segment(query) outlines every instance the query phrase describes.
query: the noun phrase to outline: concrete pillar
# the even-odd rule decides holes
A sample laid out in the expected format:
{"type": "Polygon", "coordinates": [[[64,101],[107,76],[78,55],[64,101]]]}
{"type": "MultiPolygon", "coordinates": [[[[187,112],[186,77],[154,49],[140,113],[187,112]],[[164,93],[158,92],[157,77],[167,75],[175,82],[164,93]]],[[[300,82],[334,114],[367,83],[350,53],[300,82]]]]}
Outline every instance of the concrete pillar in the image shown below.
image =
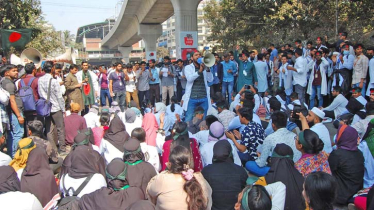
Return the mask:
{"type": "Polygon", "coordinates": [[[157,55],[157,40],[162,34],[162,25],[160,24],[140,24],[139,26],[138,35],[143,39],[145,46],[146,59],[147,61],[151,59],[156,59],[157,55]]]}
{"type": "Polygon", "coordinates": [[[197,29],[197,8],[201,0],[170,0],[173,6],[174,10],[174,14],[176,19],[175,26],[175,30],[176,50],[177,58],[181,58],[182,57],[181,46],[183,40],[181,40],[181,32],[187,31],[190,32],[196,33],[196,40],[193,40],[194,44],[191,48],[197,48],[198,44],[197,29]]]}
{"type": "Polygon", "coordinates": [[[127,65],[130,61],[130,57],[129,59],[130,56],[129,56],[131,52],[132,48],[133,47],[118,47],[118,51],[120,51],[122,55],[124,61],[127,65]]]}

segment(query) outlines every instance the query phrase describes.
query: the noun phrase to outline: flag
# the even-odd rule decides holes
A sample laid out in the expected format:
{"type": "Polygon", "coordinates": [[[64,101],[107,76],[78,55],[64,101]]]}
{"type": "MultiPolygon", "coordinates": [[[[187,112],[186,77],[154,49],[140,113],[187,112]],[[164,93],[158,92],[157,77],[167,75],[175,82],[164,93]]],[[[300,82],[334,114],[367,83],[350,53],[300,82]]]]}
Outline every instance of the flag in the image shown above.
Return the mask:
{"type": "Polygon", "coordinates": [[[1,29],[1,36],[2,48],[6,51],[7,51],[11,48],[9,47],[20,48],[24,48],[26,44],[30,42],[31,41],[32,29],[15,29],[13,30],[1,29]]]}

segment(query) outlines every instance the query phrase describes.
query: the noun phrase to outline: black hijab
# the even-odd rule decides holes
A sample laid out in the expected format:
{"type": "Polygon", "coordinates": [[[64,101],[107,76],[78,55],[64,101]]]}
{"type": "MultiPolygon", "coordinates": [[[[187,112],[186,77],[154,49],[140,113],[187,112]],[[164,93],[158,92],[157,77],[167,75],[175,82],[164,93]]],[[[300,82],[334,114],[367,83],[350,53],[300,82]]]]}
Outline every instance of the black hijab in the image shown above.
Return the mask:
{"type": "Polygon", "coordinates": [[[126,175],[126,165],[120,158],[116,158],[111,161],[108,165],[106,170],[108,182],[108,188],[102,188],[90,194],[85,195],[80,199],[79,204],[80,209],[99,209],[104,210],[121,209],[125,209],[132,204],[137,201],[145,199],[143,191],[138,187],[130,187],[127,180],[126,175]]]}
{"type": "MultiPolygon", "coordinates": [[[[87,177],[90,173],[77,173],[77,170],[80,171],[80,166],[76,164],[81,164],[76,162],[74,167],[79,169],[74,169],[76,171],[71,173],[70,171],[72,167],[72,156],[76,156],[75,158],[83,158],[83,160],[91,160],[86,163],[82,164],[87,167],[92,167],[95,169],[95,173],[101,173],[105,178],[105,161],[103,157],[96,151],[92,147],[94,140],[92,130],[89,128],[79,131],[74,140],[73,150],[70,153],[65,159],[62,166],[60,174],[60,179],[64,173],[65,174],[69,173],[69,176],[77,176],[75,178],[80,178],[87,177]],[[82,153],[83,150],[84,154],[77,157],[76,153],[82,153]],[[88,175],[83,177],[83,174],[88,175]]],[[[83,167],[84,171],[88,172],[87,168],[83,167]]]]}
{"type": "Polygon", "coordinates": [[[303,188],[304,178],[300,172],[294,167],[293,156],[293,151],[288,145],[284,144],[277,144],[274,150],[271,158],[270,169],[268,173],[265,177],[267,184],[271,184],[280,181],[286,185],[286,194],[285,209],[290,210],[296,210],[305,209],[305,203],[302,194],[303,188]]]}
{"type": "Polygon", "coordinates": [[[366,112],[362,111],[360,111],[366,107],[357,100],[357,99],[352,97],[348,102],[348,104],[346,106],[347,110],[351,113],[353,114],[357,114],[361,119],[364,119],[366,116],[366,112]]]}
{"type": "Polygon", "coordinates": [[[1,194],[13,191],[19,191],[20,189],[20,182],[17,176],[17,174],[13,168],[14,167],[8,166],[0,166],[0,194],[1,194]]]}
{"type": "Polygon", "coordinates": [[[73,153],[72,153],[70,159],[71,163],[70,167],[68,171],[69,176],[76,179],[88,177],[89,175],[97,173],[105,174],[105,172],[103,172],[103,168],[105,168],[105,164],[102,162],[97,162],[97,156],[93,155],[98,152],[92,150],[92,148],[91,147],[85,146],[80,146],[75,148],[73,153]]]}
{"type": "Polygon", "coordinates": [[[224,162],[229,162],[233,163],[233,156],[231,144],[226,140],[221,140],[216,142],[213,148],[213,157],[212,161],[213,163],[224,162]]]}
{"type": "Polygon", "coordinates": [[[122,152],[124,152],[124,143],[129,139],[129,135],[126,131],[126,130],[125,126],[120,118],[116,115],[115,116],[111,122],[108,130],[104,136],[104,139],[111,143],[112,145],[122,152]]]}
{"type": "Polygon", "coordinates": [[[39,147],[37,147],[31,151],[28,158],[26,166],[22,174],[21,183],[21,192],[28,192],[35,195],[44,207],[55,195],[59,193],[59,191],[55,179],[53,172],[49,166],[48,157],[45,150],[39,147]]]}

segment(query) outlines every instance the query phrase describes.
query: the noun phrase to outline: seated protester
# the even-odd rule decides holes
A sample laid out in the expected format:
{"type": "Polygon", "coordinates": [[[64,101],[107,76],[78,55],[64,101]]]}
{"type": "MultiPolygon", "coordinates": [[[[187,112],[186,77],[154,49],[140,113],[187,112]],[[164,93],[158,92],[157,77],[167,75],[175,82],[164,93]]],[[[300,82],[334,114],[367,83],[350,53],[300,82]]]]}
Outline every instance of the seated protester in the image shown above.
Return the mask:
{"type": "Polygon", "coordinates": [[[180,209],[211,209],[212,205],[212,189],[200,172],[194,172],[194,162],[192,162],[193,156],[189,149],[181,145],[176,145],[171,151],[167,164],[168,170],[162,172],[150,180],[147,189],[147,194],[150,201],[156,205],[156,209],[165,210],[173,210],[177,208],[180,209]]]}
{"type": "Polygon", "coordinates": [[[171,99],[171,104],[166,107],[166,113],[165,117],[168,118],[167,122],[175,122],[177,119],[176,115],[179,115],[179,118],[182,119],[183,119],[183,115],[184,113],[183,109],[177,102],[177,96],[172,96],[171,99]]]}
{"type": "Polygon", "coordinates": [[[20,192],[20,182],[17,176],[17,174],[11,166],[0,166],[0,199],[1,207],[5,209],[23,209],[42,210],[43,208],[38,199],[33,194],[26,192],[20,192]]]}
{"type": "Polygon", "coordinates": [[[281,181],[286,187],[286,199],[284,209],[297,210],[305,209],[305,203],[302,198],[302,194],[303,188],[304,178],[294,166],[293,155],[294,155],[293,150],[291,147],[283,143],[281,143],[276,145],[273,152],[271,159],[269,172],[265,176],[266,183],[270,184],[281,181]]]}
{"type": "Polygon", "coordinates": [[[145,130],[146,134],[146,141],[147,145],[153,146],[157,146],[156,145],[157,132],[159,128],[155,115],[152,113],[149,113],[145,114],[142,122],[142,126],[141,127],[145,130]]]}
{"type": "Polygon", "coordinates": [[[211,106],[208,108],[207,115],[212,115],[216,117],[218,117],[218,111],[216,103],[219,101],[220,101],[220,97],[216,94],[213,94],[210,99],[211,99],[211,106]]]}
{"type": "Polygon", "coordinates": [[[309,175],[310,173],[318,171],[322,171],[326,173],[331,174],[331,172],[328,160],[328,154],[324,151],[322,151],[324,144],[323,142],[315,132],[309,129],[307,129],[299,133],[299,134],[295,140],[296,147],[302,154],[301,158],[295,163],[295,168],[305,177],[309,175]]]}
{"type": "MultiPolygon", "coordinates": [[[[253,103],[254,99],[254,93],[247,89],[246,89],[244,85],[241,90],[239,92],[235,97],[233,101],[234,104],[232,105],[233,107],[233,109],[236,109],[237,106],[242,104],[240,103],[245,100],[252,101],[253,103]]],[[[234,110],[230,110],[230,111],[234,111],[234,110]]]]}
{"type": "Polygon", "coordinates": [[[87,127],[93,129],[91,128],[99,127],[100,125],[100,123],[98,113],[98,109],[92,107],[90,108],[88,113],[84,115],[84,118],[86,122],[87,127]]]}
{"type": "Polygon", "coordinates": [[[353,88],[352,91],[352,96],[349,101],[346,107],[347,110],[352,114],[354,114],[352,125],[366,117],[366,112],[365,107],[367,103],[367,102],[365,98],[361,96],[361,92],[360,88],[353,88]]]}
{"type": "Polygon", "coordinates": [[[27,161],[27,164],[22,174],[21,183],[21,192],[28,192],[35,195],[38,199],[44,208],[55,196],[59,194],[59,192],[53,172],[50,168],[48,162],[48,157],[44,149],[37,147],[30,152],[29,157],[27,161]]]}
{"type": "Polygon", "coordinates": [[[257,176],[262,176],[266,175],[270,168],[268,165],[268,159],[272,154],[277,144],[285,144],[291,147],[293,151],[293,161],[295,162],[300,159],[301,153],[296,148],[294,139],[296,135],[292,132],[286,129],[287,121],[287,117],[285,113],[280,111],[275,111],[271,117],[272,121],[271,125],[275,131],[275,132],[266,137],[261,147],[257,148],[257,152],[261,154],[255,161],[250,161],[245,165],[247,170],[257,176]]]}
{"type": "Polygon", "coordinates": [[[260,106],[261,102],[260,97],[258,93],[258,89],[255,87],[251,85],[249,87],[249,91],[253,93],[254,95],[254,101],[255,105],[253,111],[254,113],[258,113],[257,112],[260,106]]]}
{"type": "Polygon", "coordinates": [[[82,196],[80,200],[78,205],[80,210],[89,210],[98,209],[102,210],[125,209],[137,201],[145,199],[144,194],[139,187],[130,186],[128,180],[126,168],[126,164],[120,158],[116,158],[111,161],[108,165],[106,170],[106,174],[108,181],[108,187],[103,187],[89,194],[82,196]]]}
{"type": "Polygon", "coordinates": [[[87,128],[86,122],[83,116],[78,115],[78,113],[81,108],[79,104],[77,103],[73,103],[70,105],[71,109],[71,115],[68,116],[64,118],[65,128],[65,141],[66,145],[70,145],[71,146],[74,142],[74,138],[78,133],[78,131],[87,128]]]}
{"type": "Polygon", "coordinates": [[[206,124],[206,128],[200,128],[200,131],[193,135],[194,137],[197,141],[200,146],[200,148],[205,144],[208,142],[209,132],[210,127],[214,122],[218,121],[218,118],[212,115],[208,115],[205,119],[206,124]]]}
{"type": "Polygon", "coordinates": [[[193,160],[194,171],[199,172],[201,171],[203,167],[198,145],[197,141],[194,139],[189,137],[187,124],[184,122],[180,122],[175,124],[172,130],[171,137],[168,141],[166,137],[165,142],[163,145],[163,149],[161,165],[163,172],[166,168],[166,163],[169,162],[169,158],[170,152],[175,147],[178,145],[181,145],[185,147],[191,152],[192,152],[193,160]]]}
{"type": "MultiPolygon", "coordinates": [[[[209,128],[209,130],[208,143],[204,144],[200,149],[200,153],[202,158],[203,164],[204,167],[212,163],[213,152],[213,148],[216,143],[221,140],[225,140],[226,138],[225,134],[225,130],[221,122],[214,122],[209,128]]],[[[233,153],[232,154],[236,165],[241,166],[241,162],[239,157],[237,151],[236,147],[232,144],[233,153]]]]}
{"type": "Polygon", "coordinates": [[[149,163],[154,166],[154,167],[157,172],[161,170],[160,161],[160,160],[157,149],[156,147],[148,145],[145,143],[146,139],[146,134],[143,128],[138,127],[133,130],[131,134],[131,138],[133,138],[137,139],[140,143],[141,149],[144,155],[144,157],[145,161],[149,163]]]}
{"type": "Polygon", "coordinates": [[[129,134],[130,133],[136,128],[138,128],[142,126],[142,121],[140,117],[137,117],[136,112],[132,109],[127,109],[125,112],[125,122],[122,122],[125,124],[126,130],[129,134]]]}
{"type": "Polygon", "coordinates": [[[364,119],[360,120],[354,124],[352,124],[352,127],[357,130],[358,133],[361,140],[367,130],[369,123],[373,118],[374,120],[374,102],[368,102],[365,106],[367,115],[364,119]]]}
{"type": "Polygon", "coordinates": [[[42,122],[38,120],[33,120],[35,121],[30,121],[27,126],[28,126],[28,134],[29,138],[31,138],[38,148],[39,147],[45,149],[49,160],[49,164],[51,168],[54,173],[57,173],[57,171],[62,165],[63,159],[56,154],[58,154],[57,149],[56,147],[52,146],[50,142],[44,138],[43,131],[43,127],[44,127],[42,122]]]}
{"type": "Polygon", "coordinates": [[[195,108],[194,112],[194,116],[192,120],[188,122],[188,131],[192,133],[192,134],[196,134],[200,129],[200,124],[203,120],[204,119],[204,115],[205,111],[204,111],[203,107],[199,106],[195,108]]]}
{"type": "Polygon", "coordinates": [[[358,147],[358,148],[362,153],[364,157],[364,164],[365,168],[364,177],[364,188],[372,187],[374,184],[374,128],[374,119],[372,119],[369,123],[367,130],[360,143],[358,147]]]}
{"type": "Polygon", "coordinates": [[[275,98],[281,103],[282,109],[286,109],[286,95],[284,91],[284,88],[280,87],[278,87],[275,94],[275,98]]]}
{"type": "Polygon", "coordinates": [[[338,185],[337,197],[335,203],[339,205],[347,205],[350,198],[357,192],[361,189],[363,185],[364,169],[364,158],[362,152],[358,148],[357,143],[358,139],[358,135],[357,131],[353,128],[349,126],[345,125],[341,125],[337,132],[337,136],[336,140],[337,150],[335,150],[330,154],[329,159],[330,168],[333,176],[336,178],[338,185]]]}
{"type": "MultiPolygon", "coordinates": [[[[9,164],[12,160],[10,156],[6,154],[1,151],[0,152],[0,166],[5,166],[9,165],[9,164]]],[[[0,148],[4,145],[5,141],[5,137],[1,131],[0,133],[0,148]]]]}
{"type": "Polygon", "coordinates": [[[148,200],[140,200],[136,202],[131,205],[127,208],[125,209],[128,210],[155,210],[155,208],[156,208],[154,204],[148,200]]]}
{"type": "Polygon", "coordinates": [[[226,101],[221,100],[216,103],[218,111],[218,117],[219,121],[223,124],[225,131],[228,130],[229,125],[233,118],[236,116],[234,112],[228,110],[226,105],[226,101]]]}
{"type": "MultiPolygon", "coordinates": [[[[106,187],[106,181],[102,171],[104,167],[104,163],[101,161],[99,162],[97,158],[93,155],[94,151],[88,146],[84,145],[81,145],[74,148],[69,158],[70,165],[67,171],[65,170],[61,172],[60,184],[60,189],[64,197],[73,196],[73,195],[81,198],[83,195],[91,193],[103,187],[106,187]],[[86,184],[80,192],[77,189],[87,180],[86,184]]],[[[79,143],[82,143],[89,141],[84,133],[81,133],[76,137],[80,139],[86,138],[79,143]]]]}
{"type": "Polygon", "coordinates": [[[235,102],[235,96],[238,94],[234,91],[232,91],[231,95],[231,99],[232,103],[231,101],[229,108],[230,111],[234,111],[235,107],[239,104],[238,103],[236,100],[235,102]]]}
{"type": "Polygon", "coordinates": [[[307,116],[305,117],[302,112],[298,113],[295,113],[298,115],[302,125],[302,130],[309,129],[313,131],[318,134],[319,138],[323,141],[324,145],[324,146],[323,150],[328,154],[332,152],[332,142],[330,138],[330,134],[328,129],[327,128],[322,122],[323,119],[325,115],[326,114],[316,107],[313,107],[309,112],[307,116]],[[312,127],[309,126],[312,125],[312,127]]]}
{"type": "Polygon", "coordinates": [[[93,128],[92,129],[93,134],[94,138],[94,145],[98,147],[99,149],[103,136],[104,138],[104,134],[108,131],[110,122],[110,114],[108,113],[103,112],[100,116],[100,124],[101,126],[93,128]]]}
{"type": "MultiPolygon", "coordinates": [[[[295,105],[297,106],[301,106],[300,100],[298,98],[298,93],[294,92],[292,92],[290,96],[291,103],[287,105],[290,110],[293,110],[295,105]]],[[[304,108],[308,109],[308,105],[304,102],[304,108]]]]}
{"type": "Polygon", "coordinates": [[[337,86],[334,86],[332,92],[332,96],[335,97],[334,99],[330,105],[321,109],[321,110],[325,112],[325,116],[330,118],[335,119],[344,113],[347,112],[347,108],[346,107],[348,103],[348,100],[342,95],[342,91],[341,87],[337,86]]]}
{"type": "Polygon", "coordinates": [[[93,148],[96,145],[93,145],[93,136],[92,132],[90,128],[88,128],[81,131],[80,130],[78,134],[74,139],[74,143],[71,151],[64,159],[60,174],[60,179],[63,174],[67,174],[72,166],[72,157],[76,154],[74,153],[79,153],[80,151],[85,150],[85,152],[90,153],[90,157],[86,159],[88,159],[93,162],[90,164],[94,164],[94,168],[98,171],[95,172],[102,174],[105,178],[105,161],[103,157],[93,148]]]}
{"type": "Polygon", "coordinates": [[[334,199],[336,198],[337,190],[337,183],[335,179],[330,175],[326,173],[322,172],[314,172],[307,176],[303,186],[304,187],[302,195],[303,195],[304,199],[308,205],[310,209],[316,210],[319,209],[327,210],[331,210],[335,209],[333,206],[334,199]]]}
{"type": "Polygon", "coordinates": [[[260,185],[250,185],[245,188],[239,193],[237,202],[234,207],[235,210],[269,210],[284,209],[286,196],[286,189],[285,185],[281,182],[278,182],[264,186],[260,185]]]}
{"type": "MultiPolygon", "coordinates": [[[[229,124],[228,129],[229,130],[234,130],[239,129],[240,132],[242,132],[246,126],[246,125],[241,124],[240,121],[239,116],[237,116],[233,118],[229,124]]],[[[235,112],[236,111],[237,114],[237,112],[236,110],[241,108],[241,107],[245,107],[253,110],[254,106],[254,102],[252,101],[247,100],[243,100],[242,102],[242,106],[237,106],[235,112]]],[[[253,122],[255,122],[261,125],[261,120],[259,116],[255,113],[253,113],[253,122]]]]}
{"type": "Polygon", "coordinates": [[[253,116],[253,112],[250,108],[243,107],[238,110],[238,113],[241,123],[247,125],[241,133],[236,130],[233,132],[226,132],[227,138],[232,140],[232,141],[238,150],[239,157],[244,165],[249,161],[253,161],[258,158],[257,151],[258,146],[262,145],[265,138],[264,131],[261,125],[257,123],[252,121],[253,116]],[[237,139],[240,140],[240,143],[237,142],[237,139]]]}
{"type": "Polygon", "coordinates": [[[124,143],[129,139],[129,135],[126,131],[125,125],[122,122],[118,116],[115,116],[113,120],[111,122],[108,130],[101,142],[100,147],[100,151],[101,155],[105,158],[106,164],[108,164],[115,158],[122,158],[124,149],[123,148],[124,143]]]}
{"type": "Polygon", "coordinates": [[[26,167],[29,154],[32,150],[36,148],[36,146],[34,142],[33,142],[31,138],[23,138],[25,139],[21,139],[18,143],[18,148],[15,154],[13,160],[9,163],[10,167],[11,165],[17,173],[19,179],[21,180],[21,176],[25,167],[26,167]]]}
{"type": "Polygon", "coordinates": [[[130,108],[134,110],[136,113],[136,115],[142,119],[143,119],[143,116],[139,108],[138,107],[137,103],[136,102],[132,100],[130,103],[130,108]]]}
{"type": "Polygon", "coordinates": [[[203,168],[202,173],[204,177],[207,181],[211,187],[213,192],[212,197],[213,206],[212,207],[213,210],[217,210],[222,209],[222,210],[231,209],[235,204],[237,200],[237,196],[245,186],[248,176],[247,172],[241,167],[235,164],[234,163],[233,154],[237,153],[232,147],[228,140],[220,140],[214,144],[213,151],[213,155],[212,159],[213,163],[203,168]]]}
{"type": "Polygon", "coordinates": [[[130,186],[139,187],[146,196],[146,189],[149,182],[157,173],[153,166],[149,162],[145,162],[145,158],[143,153],[141,150],[140,142],[136,138],[131,138],[125,142],[124,147],[124,154],[123,159],[126,165],[127,175],[126,177],[130,186]]]}
{"type": "Polygon", "coordinates": [[[271,89],[267,89],[264,93],[264,97],[262,98],[261,103],[264,107],[266,111],[265,118],[266,120],[270,118],[270,111],[269,100],[272,96],[273,95],[273,91],[271,89]]]}
{"type": "Polygon", "coordinates": [[[165,104],[161,102],[157,102],[156,104],[155,102],[154,112],[155,118],[156,116],[156,120],[159,126],[160,123],[160,114],[165,113],[167,108],[165,104]]]}
{"type": "MultiPolygon", "coordinates": [[[[286,114],[287,120],[287,124],[286,126],[287,130],[291,131],[296,134],[299,132],[297,124],[288,120],[290,113],[291,110],[286,110],[282,109],[281,104],[281,103],[274,97],[269,100],[271,113],[275,112],[276,111],[281,111],[286,114]]],[[[265,130],[265,135],[267,136],[273,133],[274,131],[272,127],[272,121],[271,118],[265,130]]]]}

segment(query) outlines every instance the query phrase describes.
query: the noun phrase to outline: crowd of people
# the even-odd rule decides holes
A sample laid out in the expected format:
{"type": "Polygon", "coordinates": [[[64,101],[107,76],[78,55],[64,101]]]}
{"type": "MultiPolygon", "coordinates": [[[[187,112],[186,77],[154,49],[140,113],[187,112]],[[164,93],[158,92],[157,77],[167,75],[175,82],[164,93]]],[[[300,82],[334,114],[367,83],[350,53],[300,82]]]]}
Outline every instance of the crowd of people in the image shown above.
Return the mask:
{"type": "Polygon", "coordinates": [[[67,66],[47,60],[40,67],[31,62],[24,66],[8,64],[6,58],[0,66],[0,206],[5,209],[104,209],[145,209],[176,209],[197,210],[214,209],[257,210],[284,209],[293,210],[374,209],[374,111],[374,67],[373,48],[349,42],[344,31],[333,45],[321,37],[303,44],[297,39],[294,46],[288,44],[261,49],[261,53],[240,48],[220,55],[215,53],[215,63],[208,67],[201,60],[203,53],[195,52],[189,61],[178,60],[174,63],[167,55],[161,63],[154,60],[132,64],[116,63],[109,67],[104,65],[92,66],[84,60],[80,66],[73,64],[67,66]]]}

